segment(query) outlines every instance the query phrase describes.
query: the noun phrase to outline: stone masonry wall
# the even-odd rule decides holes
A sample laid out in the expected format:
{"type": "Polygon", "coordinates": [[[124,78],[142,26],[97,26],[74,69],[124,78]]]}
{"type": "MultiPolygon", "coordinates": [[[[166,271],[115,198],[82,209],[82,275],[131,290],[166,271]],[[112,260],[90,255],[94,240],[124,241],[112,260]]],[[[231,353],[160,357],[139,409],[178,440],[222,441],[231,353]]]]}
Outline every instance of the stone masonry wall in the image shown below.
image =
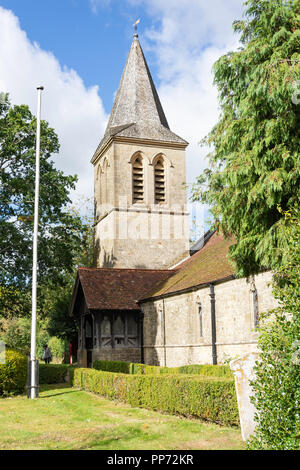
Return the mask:
{"type": "MultiPolygon", "coordinates": [[[[99,348],[92,350],[92,363],[96,360],[121,361],[128,362],[132,362],[141,363],[141,348],[99,348]]],[[[77,359],[79,367],[87,367],[87,351],[84,349],[79,349],[77,355],[77,359]]]]}
{"type": "MultiPolygon", "coordinates": [[[[145,363],[156,365],[178,366],[190,364],[212,364],[211,315],[210,289],[206,287],[195,291],[183,294],[179,294],[160,300],[143,304],[144,318],[144,349],[145,363]],[[202,313],[202,338],[200,335],[199,302],[201,303],[202,313]]],[[[216,339],[218,363],[248,353],[257,351],[257,333],[254,326],[254,316],[253,295],[248,281],[244,278],[221,283],[215,286],[216,330],[216,339]]],[[[271,293],[271,287],[267,285],[271,280],[271,272],[255,275],[255,283],[258,295],[258,304],[259,312],[274,308],[277,304],[271,293]]]]}
{"type": "Polygon", "coordinates": [[[103,348],[99,349],[93,349],[93,361],[98,360],[108,360],[140,363],[141,361],[141,348],[114,348],[116,349],[110,348],[103,348]]]}
{"type": "Polygon", "coordinates": [[[168,268],[173,260],[181,255],[188,255],[188,215],[180,214],[170,214],[170,212],[158,213],[123,211],[112,211],[109,215],[99,222],[96,227],[96,239],[99,240],[99,253],[97,261],[97,267],[134,268],[142,268],[161,269],[168,268]]]}
{"type": "Polygon", "coordinates": [[[95,263],[97,267],[135,268],[142,267],[156,269],[168,267],[177,257],[186,253],[189,248],[189,228],[185,184],[185,150],[179,147],[175,148],[171,145],[162,145],[158,146],[145,143],[113,142],[107,150],[95,164],[94,169],[94,181],[95,215],[96,222],[95,231],[95,263]],[[132,162],[137,152],[143,157],[144,179],[144,204],[133,204],[132,169],[132,162]],[[165,176],[166,202],[162,204],[155,204],[154,195],[154,164],[158,155],[163,155],[165,163],[165,176]]]}

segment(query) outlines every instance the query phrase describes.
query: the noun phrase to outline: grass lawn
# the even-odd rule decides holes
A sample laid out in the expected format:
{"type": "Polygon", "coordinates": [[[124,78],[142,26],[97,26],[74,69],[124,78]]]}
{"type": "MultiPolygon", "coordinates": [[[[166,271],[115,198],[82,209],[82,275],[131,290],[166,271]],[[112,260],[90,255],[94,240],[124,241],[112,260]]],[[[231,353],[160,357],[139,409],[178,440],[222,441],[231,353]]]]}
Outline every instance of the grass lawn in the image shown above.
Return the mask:
{"type": "Polygon", "coordinates": [[[108,400],[89,393],[71,388],[64,385],[42,386],[39,399],[31,400],[24,396],[0,399],[0,449],[29,449],[68,450],[72,449],[115,450],[136,450],[147,449],[151,450],[226,449],[245,449],[244,444],[241,439],[240,430],[236,428],[224,427],[195,420],[187,419],[138,408],[133,408],[128,405],[108,400]]]}

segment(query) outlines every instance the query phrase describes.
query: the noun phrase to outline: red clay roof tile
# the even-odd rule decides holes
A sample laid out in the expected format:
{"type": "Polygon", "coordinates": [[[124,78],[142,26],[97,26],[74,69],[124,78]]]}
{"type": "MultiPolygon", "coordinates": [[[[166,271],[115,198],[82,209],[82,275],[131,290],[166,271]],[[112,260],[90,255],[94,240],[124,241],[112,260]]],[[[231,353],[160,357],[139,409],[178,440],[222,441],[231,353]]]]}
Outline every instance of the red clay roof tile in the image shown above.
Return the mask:
{"type": "Polygon", "coordinates": [[[234,275],[234,268],[227,257],[229,248],[233,241],[226,239],[221,235],[214,233],[201,250],[196,253],[188,259],[176,267],[174,275],[164,280],[148,292],[144,299],[161,296],[192,288],[199,285],[211,283],[234,275]]]}
{"type": "Polygon", "coordinates": [[[172,275],[172,271],[168,270],[123,269],[107,268],[78,268],[78,274],[82,287],[87,305],[88,309],[105,310],[116,310],[120,309],[125,310],[139,310],[138,301],[141,298],[158,283],[172,275]]]}

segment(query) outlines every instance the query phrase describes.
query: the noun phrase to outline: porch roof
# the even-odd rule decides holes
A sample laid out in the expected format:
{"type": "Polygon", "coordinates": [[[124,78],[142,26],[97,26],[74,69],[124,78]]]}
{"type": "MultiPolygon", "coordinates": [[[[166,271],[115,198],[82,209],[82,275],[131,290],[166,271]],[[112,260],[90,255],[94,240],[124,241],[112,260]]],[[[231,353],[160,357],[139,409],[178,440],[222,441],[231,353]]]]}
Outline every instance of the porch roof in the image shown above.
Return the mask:
{"type": "Polygon", "coordinates": [[[78,270],[77,278],[73,295],[73,307],[76,297],[79,283],[80,281],[88,309],[93,310],[140,310],[138,300],[142,298],[157,284],[171,276],[174,272],[170,270],[125,269],[105,268],[86,268],[80,267],[78,270]]]}

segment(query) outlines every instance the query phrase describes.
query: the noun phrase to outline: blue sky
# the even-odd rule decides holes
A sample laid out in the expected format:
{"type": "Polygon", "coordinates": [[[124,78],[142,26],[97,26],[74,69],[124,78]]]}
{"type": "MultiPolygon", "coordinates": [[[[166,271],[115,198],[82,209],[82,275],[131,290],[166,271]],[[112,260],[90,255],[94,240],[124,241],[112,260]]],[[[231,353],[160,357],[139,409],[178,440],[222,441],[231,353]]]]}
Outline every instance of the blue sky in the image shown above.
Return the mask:
{"type": "MultiPolygon", "coordinates": [[[[84,81],[86,86],[99,85],[103,102],[106,110],[110,111],[115,90],[118,86],[123,67],[131,44],[133,31],[132,25],[137,17],[142,17],[141,31],[149,28],[157,22],[147,15],[144,7],[131,5],[123,1],[105,2],[93,11],[91,2],[87,0],[0,0],[0,5],[13,11],[19,19],[21,28],[25,30],[30,40],[38,42],[42,49],[52,51],[59,62],[77,71],[84,81]]],[[[157,68],[152,52],[148,51],[147,57],[153,76],[157,82],[157,68]]]]}
{"type": "Polygon", "coordinates": [[[190,185],[207,165],[206,156],[209,150],[199,147],[198,143],[216,123],[219,115],[217,92],[213,85],[212,65],[220,56],[239,47],[239,42],[232,30],[232,22],[242,16],[244,0],[149,0],[0,0],[0,91],[9,92],[12,103],[27,103],[35,114],[36,107],[36,86],[44,84],[42,115],[58,133],[61,146],[60,154],[54,157],[55,165],[68,174],[78,174],[79,180],[76,191],[72,195],[73,200],[93,195],[93,171],[90,160],[103,134],[130,47],[133,33],[133,22],[140,17],[139,36],[171,129],[190,143],[187,152],[187,180],[190,185]]]}

